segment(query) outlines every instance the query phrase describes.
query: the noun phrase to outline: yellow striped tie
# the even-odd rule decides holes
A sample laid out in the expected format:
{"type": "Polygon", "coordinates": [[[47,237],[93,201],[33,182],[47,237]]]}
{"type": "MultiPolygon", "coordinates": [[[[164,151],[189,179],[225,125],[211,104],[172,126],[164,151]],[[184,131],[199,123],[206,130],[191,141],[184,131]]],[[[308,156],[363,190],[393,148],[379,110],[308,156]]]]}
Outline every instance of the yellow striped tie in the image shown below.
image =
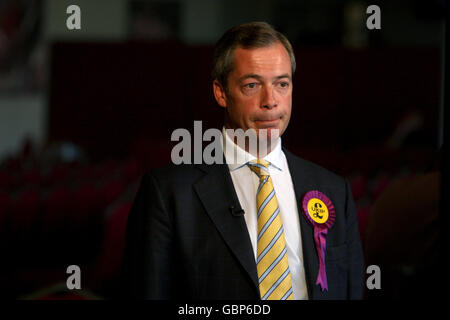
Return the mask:
{"type": "Polygon", "coordinates": [[[250,169],[258,175],[260,181],[257,193],[257,218],[258,226],[257,249],[257,270],[258,274],[260,295],[262,300],[293,300],[293,294],[286,245],[280,212],[271,177],[268,172],[269,163],[265,160],[259,159],[248,163],[250,169]]]}

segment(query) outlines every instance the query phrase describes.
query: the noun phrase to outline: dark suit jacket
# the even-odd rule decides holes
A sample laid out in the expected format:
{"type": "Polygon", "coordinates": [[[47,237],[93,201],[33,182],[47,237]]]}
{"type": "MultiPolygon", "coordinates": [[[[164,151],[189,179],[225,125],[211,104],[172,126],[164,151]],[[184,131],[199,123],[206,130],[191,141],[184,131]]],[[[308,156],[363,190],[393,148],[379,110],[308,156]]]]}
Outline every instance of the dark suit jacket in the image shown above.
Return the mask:
{"type": "MultiPolygon", "coordinates": [[[[128,219],[126,247],[122,269],[122,294],[129,298],[148,299],[259,299],[258,278],[252,247],[244,217],[236,213],[240,206],[227,164],[202,165],[171,165],[148,172],[143,177],[128,219]]],[[[355,208],[349,185],[344,179],[314,164],[299,158],[284,150],[293,182],[299,210],[305,272],[309,299],[360,299],[363,293],[363,257],[355,208]],[[328,196],[335,206],[336,218],[334,225],[328,230],[326,254],[326,270],[328,282],[328,291],[322,291],[315,283],[319,268],[319,264],[313,236],[313,229],[301,213],[301,201],[304,194],[311,190],[319,190],[328,196]]]]}

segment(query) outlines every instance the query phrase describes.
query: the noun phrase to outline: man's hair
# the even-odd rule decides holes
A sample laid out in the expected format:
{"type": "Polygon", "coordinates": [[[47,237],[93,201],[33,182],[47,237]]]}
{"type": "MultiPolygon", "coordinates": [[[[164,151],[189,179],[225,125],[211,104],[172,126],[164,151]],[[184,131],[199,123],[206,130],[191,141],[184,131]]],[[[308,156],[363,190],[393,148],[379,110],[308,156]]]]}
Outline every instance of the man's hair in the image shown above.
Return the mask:
{"type": "Polygon", "coordinates": [[[233,70],[234,64],[233,53],[236,48],[240,47],[245,49],[260,48],[267,47],[279,42],[284,46],[288,53],[290,58],[292,74],[294,74],[296,67],[295,56],[291,45],[288,39],[282,34],[274,29],[272,26],[265,22],[253,22],[235,26],[228,30],[219,40],[216,44],[213,57],[212,79],[218,81],[227,90],[227,80],[229,73],[233,70]]]}

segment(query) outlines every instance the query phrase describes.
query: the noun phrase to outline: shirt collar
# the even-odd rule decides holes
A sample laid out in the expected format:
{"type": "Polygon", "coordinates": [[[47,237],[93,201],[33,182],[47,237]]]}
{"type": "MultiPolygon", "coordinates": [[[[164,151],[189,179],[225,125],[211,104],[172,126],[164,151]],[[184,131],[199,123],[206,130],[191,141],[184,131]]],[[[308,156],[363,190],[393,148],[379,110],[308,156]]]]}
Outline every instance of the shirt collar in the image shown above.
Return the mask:
{"type": "MultiPolygon", "coordinates": [[[[226,163],[228,164],[230,171],[236,170],[246,165],[250,161],[258,159],[234,143],[223,127],[222,129],[223,141],[223,147],[226,163]]],[[[283,157],[284,155],[282,151],[281,144],[281,137],[279,137],[276,142],[276,146],[270,153],[266,155],[263,159],[271,163],[271,167],[272,166],[281,171],[283,170],[283,157]]]]}

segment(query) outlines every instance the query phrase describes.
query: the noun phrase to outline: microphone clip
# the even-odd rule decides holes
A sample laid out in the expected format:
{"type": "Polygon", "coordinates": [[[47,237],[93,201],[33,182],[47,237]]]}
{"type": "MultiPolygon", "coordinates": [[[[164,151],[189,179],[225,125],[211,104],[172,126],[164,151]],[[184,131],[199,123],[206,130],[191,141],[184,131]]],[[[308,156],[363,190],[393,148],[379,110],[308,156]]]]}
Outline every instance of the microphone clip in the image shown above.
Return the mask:
{"type": "Polygon", "coordinates": [[[245,212],[242,208],[237,208],[233,205],[232,204],[229,208],[230,210],[232,215],[236,217],[242,216],[246,213],[245,212]]]}

